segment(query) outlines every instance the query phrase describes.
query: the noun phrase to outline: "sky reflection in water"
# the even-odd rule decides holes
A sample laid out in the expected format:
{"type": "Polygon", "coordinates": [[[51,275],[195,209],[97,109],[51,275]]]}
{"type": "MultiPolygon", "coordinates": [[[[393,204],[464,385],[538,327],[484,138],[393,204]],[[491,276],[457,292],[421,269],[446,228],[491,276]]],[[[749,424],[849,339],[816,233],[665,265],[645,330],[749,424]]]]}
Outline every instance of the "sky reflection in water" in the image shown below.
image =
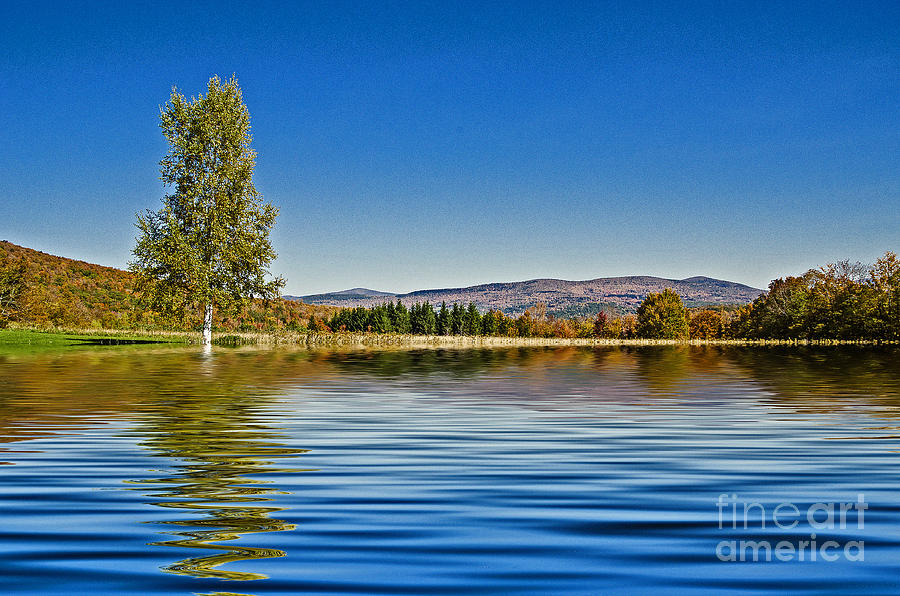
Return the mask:
{"type": "Polygon", "coordinates": [[[4,482],[0,486],[4,531],[0,533],[0,566],[11,592],[18,593],[239,593],[626,593],[662,588],[678,593],[897,592],[900,516],[896,470],[900,389],[896,348],[584,348],[342,352],[149,350],[83,349],[37,354],[0,354],[0,420],[4,482]],[[851,501],[864,492],[870,505],[866,527],[820,531],[819,540],[866,540],[866,561],[727,563],[717,561],[715,547],[722,539],[802,539],[809,527],[780,532],[770,527],[724,531],[716,526],[716,498],[723,492],[766,504],[851,501]]]}

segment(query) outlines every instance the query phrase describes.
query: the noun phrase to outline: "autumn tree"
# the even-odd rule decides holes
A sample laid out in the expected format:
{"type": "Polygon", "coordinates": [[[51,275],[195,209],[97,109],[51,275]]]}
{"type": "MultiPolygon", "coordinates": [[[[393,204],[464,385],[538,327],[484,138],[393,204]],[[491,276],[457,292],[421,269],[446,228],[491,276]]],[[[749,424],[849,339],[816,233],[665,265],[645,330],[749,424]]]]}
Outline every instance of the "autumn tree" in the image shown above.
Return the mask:
{"type": "Polygon", "coordinates": [[[688,322],[686,310],[679,295],[667,287],[662,293],[650,293],[641,304],[637,311],[637,327],[636,332],[639,337],[659,339],[680,339],[688,337],[688,322]]]}
{"type": "Polygon", "coordinates": [[[871,269],[871,281],[877,297],[877,301],[874,307],[874,316],[879,336],[886,339],[895,339],[900,338],[900,260],[895,252],[888,251],[882,258],[878,259],[871,269]]]}
{"type": "Polygon", "coordinates": [[[691,339],[722,339],[724,332],[724,322],[720,313],[713,310],[706,309],[691,314],[689,324],[689,334],[691,339]]]}
{"type": "Polygon", "coordinates": [[[26,285],[25,278],[27,268],[24,259],[14,262],[4,251],[0,256],[0,328],[6,327],[10,321],[15,320],[19,314],[26,285]]]}
{"type": "Polygon", "coordinates": [[[173,190],[164,197],[162,210],[140,213],[136,224],[140,231],[129,268],[141,279],[140,287],[149,305],[160,311],[199,312],[203,313],[203,343],[210,345],[214,309],[232,310],[254,297],[275,297],[283,284],[282,278],[269,279],[269,265],[276,255],[269,240],[269,234],[277,215],[277,209],[264,201],[252,182],[256,152],[251,148],[250,117],[235,77],[223,82],[216,76],[209,80],[206,94],[188,100],[173,88],[169,102],[161,109],[160,126],[169,144],[169,151],[160,163],[160,179],[173,190]]]}
{"type": "Polygon", "coordinates": [[[597,313],[596,317],[593,322],[592,329],[592,335],[598,338],[603,337],[606,331],[607,323],[608,318],[606,312],[602,311],[597,313]]]}

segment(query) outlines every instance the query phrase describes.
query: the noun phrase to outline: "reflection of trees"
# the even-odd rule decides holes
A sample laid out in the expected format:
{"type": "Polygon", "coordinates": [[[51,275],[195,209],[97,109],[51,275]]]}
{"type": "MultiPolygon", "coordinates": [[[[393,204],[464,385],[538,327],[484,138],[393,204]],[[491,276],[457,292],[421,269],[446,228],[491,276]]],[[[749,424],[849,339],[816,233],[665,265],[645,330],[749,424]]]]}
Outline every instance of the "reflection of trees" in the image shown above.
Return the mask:
{"type": "Polygon", "coordinates": [[[167,533],[177,538],[152,544],[197,549],[214,552],[181,560],[164,568],[168,572],[199,577],[239,580],[264,579],[265,575],[217,568],[225,563],[285,556],[281,550],[233,544],[217,544],[239,539],[250,534],[293,530],[294,526],[272,516],[283,509],[270,504],[276,491],[264,481],[247,477],[254,474],[285,471],[273,467],[275,458],[297,455],[306,451],[286,448],[270,428],[257,422],[260,414],[241,397],[201,397],[193,396],[167,400],[148,415],[147,421],[139,431],[142,436],[149,436],[141,445],[164,457],[180,460],[171,476],[133,481],[148,495],[165,499],[153,502],[156,506],[178,509],[205,515],[205,519],[168,521],[163,523],[181,528],[167,533]]]}
{"type": "Polygon", "coordinates": [[[663,393],[674,390],[679,386],[688,381],[690,365],[690,346],[642,346],[624,349],[634,358],[634,368],[640,380],[644,382],[648,388],[654,391],[663,393]]]}
{"type": "Polygon", "coordinates": [[[510,350],[476,349],[454,349],[423,349],[399,351],[375,351],[333,352],[321,355],[324,361],[331,366],[354,375],[362,375],[393,379],[397,379],[413,375],[419,378],[435,375],[448,376],[461,379],[474,377],[492,367],[513,361],[517,354],[510,350]]]}
{"type": "Polygon", "coordinates": [[[861,405],[873,408],[870,413],[896,419],[900,398],[900,351],[895,347],[850,346],[774,346],[770,347],[735,347],[723,353],[738,369],[775,394],[780,405],[788,405],[800,412],[824,413],[861,405]]]}
{"type": "Polygon", "coordinates": [[[343,373],[389,379],[420,378],[433,376],[451,378],[455,380],[475,379],[484,374],[505,367],[524,367],[536,372],[546,365],[580,364],[592,360],[591,350],[579,347],[536,347],[451,348],[400,350],[376,350],[333,352],[324,352],[314,356],[322,363],[343,373]]]}
{"type": "Polygon", "coordinates": [[[641,346],[621,348],[623,352],[631,356],[634,368],[639,378],[652,392],[669,393],[687,385],[697,383],[698,379],[725,374],[734,374],[729,361],[721,356],[730,348],[723,346],[707,346],[674,345],[670,346],[641,346]]]}
{"type": "Polygon", "coordinates": [[[195,520],[178,519],[164,523],[178,528],[170,533],[175,538],[155,544],[202,550],[206,553],[179,561],[165,568],[169,572],[195,576],[234,579],[259,579],[263,575],[219,569],[226,562],[284,556],[281,550],[246,546],[235,542],[248,534],[292,530],[293,526],[272,516],[282,509],[273,504],[274,490],[254,474],[280,472],[273,464],[275,459],[305,452],[285,447],[261,416],[267,402],[263,395],[277,393],[280,385],[298,378],[324,378],[329,372],[310,362],[310,354],[299,352],[218,353],[208,359],[192,350],[124,350],[118,348],[0,357],[0,441],[23,441],[116,419],[134,420],[142,445],[160,456],[180,460],[171,474],[163,478],[134,480],[140,491],[158,499],[156,505],[202,516],[195,520]]]}

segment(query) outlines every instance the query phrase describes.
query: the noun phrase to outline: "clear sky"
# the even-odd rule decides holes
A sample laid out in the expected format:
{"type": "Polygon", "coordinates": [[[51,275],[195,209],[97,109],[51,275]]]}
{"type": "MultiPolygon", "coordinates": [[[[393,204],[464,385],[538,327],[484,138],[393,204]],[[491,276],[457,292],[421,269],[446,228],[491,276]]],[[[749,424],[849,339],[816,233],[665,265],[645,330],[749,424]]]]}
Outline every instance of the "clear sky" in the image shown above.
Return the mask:
{"type": "Polygon", "coordinates": [[[156,169],[167,148],[157,121],[173,85],[189,96],[203,91],[210,76],[236,74],[252,117],[258,190],[282,210],[272,238],[279,257],[272,269],[287,278],[286,293],[303,294],[359,286],[395,291],[547,277],[574,279],[636,274],[681,278],[702,274],[763,287],[772,279],[843,258],[871,262],[886,250],[900,251],[900,2],[621,2],[617,3],[363,2],[177,2],[2,2],[0,17],[0,238],[55,254],[123,268],[131,256],[136,211],[159,208],[164,192],[156,169]]]}

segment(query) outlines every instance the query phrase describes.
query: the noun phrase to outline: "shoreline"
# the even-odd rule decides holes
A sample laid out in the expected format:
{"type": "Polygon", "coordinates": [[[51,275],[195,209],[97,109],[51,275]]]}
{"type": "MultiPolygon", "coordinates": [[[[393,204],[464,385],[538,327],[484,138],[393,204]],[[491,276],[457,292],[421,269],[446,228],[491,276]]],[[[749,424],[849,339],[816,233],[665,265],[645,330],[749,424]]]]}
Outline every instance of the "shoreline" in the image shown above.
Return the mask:
{"type": "Polygon", "coordinates": [[[558,346],[620,346],[689,345],[698,346],[709,345],[762,346],[794,345],[807,346],[846,345],[895,345],[900,344],[897,340],[832,340],[776,339],[754,340],[722,339],[652,339],[644,338],[624,339],[602,338],[561,338],[482,336],[452,336],[362,333],[283,333],[267,334],[245,333],[214,333],[214,344],[228,345],[227,340],[234,337],[234,345],[285,346],[292,345],[314,347],[342,346],[347,347],[376,347],[387,346],[417,348],[435,348],[448,347],[452,348],[558,346]]]}
{"type": "MultiPolygon", "coordinates": [[[[567,338],[484,336],[455,336],[359,333],[310,333],[281,331],[270,333],[244,332],[217,332],[213,334],[213,344],[217,347],[325,348],[376,348],[387,347],[416,349],[518,347],[583,347],[606,346],[838,346],[845,345],[874,346],[899,345],[899,340],[837,340],[775,339],[753,340],[725,339],[567,338]]],[[[200,345],[201,332],[100,329],[48,329],[17,327],[0,330],[0,345],[56,345],[91,340],[108,345],[123,345],[143,343],[162,345],[200,345]]]]}

